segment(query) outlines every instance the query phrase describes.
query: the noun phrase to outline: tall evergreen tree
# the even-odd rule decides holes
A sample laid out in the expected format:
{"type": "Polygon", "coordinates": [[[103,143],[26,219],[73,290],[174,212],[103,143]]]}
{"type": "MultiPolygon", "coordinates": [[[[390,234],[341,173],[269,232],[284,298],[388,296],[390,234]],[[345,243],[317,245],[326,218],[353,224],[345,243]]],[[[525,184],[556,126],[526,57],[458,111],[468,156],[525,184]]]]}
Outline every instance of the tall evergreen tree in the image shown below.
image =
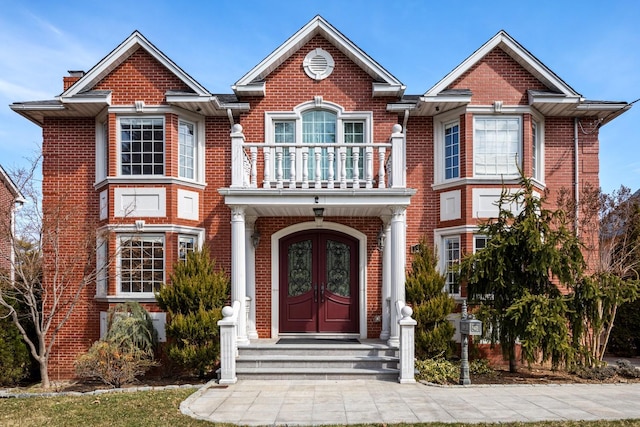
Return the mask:
{"type": "Polygon", "coordinates": [[[156,296],[159,306],[169,314],[166,332],[170,341],[168,352],[169,357],[178,364],[197,373],[201,377],[206,375],[215,364],[219,355],[219,329],[216,323],[222,318],[221,309],[228,300],[230,289],[230,280],[223,271],[216,270],[215,263],[210,257],[207,249],[202,250],[189,253],[185,262],[180,261],[174,266],[174,270],[170,277],[170,284],[163,286],[156,296]]]}
{"type": "Polygon", "coordinates": [[[420,359],[432,358],[440,356],[449,356],[452,349],[452,338],[456,328],[447,320],[447,316],[452,313],[455,307],[455,300],[444,291],[445,285],[445,276],[440,273],[437,268],[437,258],[431,249],[422,241],[419,245],[419,249],[414,256],[412,263],[412,268],[408,273],[406,279],[406,301],[412,305],[414,318],[417,322],[415,334],[415,345],[416,357],[420,359]]]}
{"type": "Polygon", "coordinates": [[[570,346],[566,323],[567,305],[558,286],[573,287],[581,276],[584,264],[580,243],[567,224],[563,210],[550,210],[545,207],[545,198],[536,194],[531,180],[521,174],[520,181],[521,188],[512,193],[504,189],[499,200],[499,216],[481,225],[479,232],[489,238],[485,248],[475,254],[465,257],[461,264],[461,279],[467,281],[469,300],[481,302],[487,309],[489,326],[492,333],[492,342],[499,341],[505,358],[509,360],[510,372],[517,371],[516,345],[518,338],[522,344],[523,356],[529,361],[534,361],[540,356],[545,360],[551,358],[556,364],[570,355],[570,346]]]}

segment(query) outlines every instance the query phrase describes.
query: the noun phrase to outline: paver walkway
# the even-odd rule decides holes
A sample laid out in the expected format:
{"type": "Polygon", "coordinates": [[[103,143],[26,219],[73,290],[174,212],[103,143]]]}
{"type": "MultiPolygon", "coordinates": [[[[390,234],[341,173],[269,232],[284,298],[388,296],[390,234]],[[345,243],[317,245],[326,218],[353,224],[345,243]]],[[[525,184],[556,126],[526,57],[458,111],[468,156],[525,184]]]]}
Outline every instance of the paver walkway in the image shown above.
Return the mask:
{"type": "Polygon", "coordinates": [[[193,417],[214,422],[248,425],[309,425],[375,423],[461,422],[465,423],[562,420],[640,419],[640,383],[591,385],[582,384],[560,385],[455,386],[439,387],[422,384],[400,384],[393,382],[370,380],[319,381],[315,380],[242,380],[232,386],[222,386],[212,383],[195,393],[181,404],[182,412],[193,417]]]}

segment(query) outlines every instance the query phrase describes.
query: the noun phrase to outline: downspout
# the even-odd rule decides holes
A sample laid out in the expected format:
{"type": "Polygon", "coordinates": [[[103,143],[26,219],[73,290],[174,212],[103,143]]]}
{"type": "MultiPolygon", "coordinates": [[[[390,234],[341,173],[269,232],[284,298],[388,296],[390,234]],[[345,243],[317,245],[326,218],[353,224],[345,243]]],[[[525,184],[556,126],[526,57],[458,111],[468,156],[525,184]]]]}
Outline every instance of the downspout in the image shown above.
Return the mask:
{"type": "Polygon", "coordinates": [[[578,119],[576,116],[574,119],[574,183],[575,219],[575,224],[574,224],[576,236],[579,236],[580,232],[579,227],[579,204],[580,200],[579,193],[579,151],[578,128],[578,119]]]}
{"type": "Polygon", "coordinates": [[[403,128],[403,132],[405,135],[405,139],[406,137],[406,132],[407,124],[409,116],[409,109],[405,109],[404,111],[403,128]]]}
{"type": "Polygon", "coordinates": [[[226,111],[227,111],[227,115],[229,119],[230,123],[230,125],[232,128],[235,123],[232,112],[231,108],[227,108],[226,111]]]}

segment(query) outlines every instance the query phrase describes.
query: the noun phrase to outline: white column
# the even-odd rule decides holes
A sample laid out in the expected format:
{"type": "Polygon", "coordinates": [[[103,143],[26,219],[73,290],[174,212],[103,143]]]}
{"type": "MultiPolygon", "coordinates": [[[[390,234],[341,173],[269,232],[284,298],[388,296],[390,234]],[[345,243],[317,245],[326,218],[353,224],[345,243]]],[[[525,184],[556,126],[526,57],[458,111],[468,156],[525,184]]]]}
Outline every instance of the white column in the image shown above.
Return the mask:
{"type": "Polygon", "coordinates": [[[405,136],[402,132],[402,126],[398,124],[393,125],[391,138],[392,150],[391,184],[391,188],[406,188],[406,161],[405,140],[405,136]]]}
{"type": "Polygon", "coordinates": [[[414,375],[415,369],[415,327],[417,324],[416,320],[412,319],[411,316],[413,313],[412,309],[408,306],[403,306],[401,313],[401,318],[399,321],[400,334],[399,357],[399,371],[400,369],[399,380],[400,383],[416,383],[414,375]]]}
{"type": "Polygon", "coordinates": [[[245,242],[246,264],[246,298],[248,306],[247,331],[248,339],[258,339],[256,324],[256,294],[255,255],[256,249],[254,245],[254,234],[258,232],[255,229],[255,222],[257,218],[252,216],[247,216],[245,219],[245,242]]]}
{"type": "Polygon", "coordinates": [[[388,341],[388,345],[395,347],[399,346],[399,327],[398,322],[401,317],[397,310],[397,301],[404,303],[405,297],[406,231],[406,207],[402,206],[394,206],[390,208],[392,212],[391,221],[391,236],[389,244],[389,250],[391,253],[391,293],[390,336],[388,341]]]}
{"type": "Polygon", "coordinates": [[[390,219],[389,215],[381,217],[383,223],[382,230],[383,236],[382,259],[382,287],[381,291],[382,305],[382,328],[380,338],[382,340],[387,340],[390,336],[390,315],[393,308],[391,302],[391,267],[392,261],[390,247],[390,233],[391,235],[390,219]]]}
{"type": "Polygon", "coordinates": [[[246,317],[244,314],[246,311],[246,271],[245,236],[245,206],[233,206],[231,209],[232,213],[231,218],[231,235],[232,239],[231,246],[232,257],[231,276],[231,298],[233,302],[238,301],[240,305],[240,311],[241,315],[238,316],[237,331],[237,341],[238,345],[248,344],[246,317]]]}

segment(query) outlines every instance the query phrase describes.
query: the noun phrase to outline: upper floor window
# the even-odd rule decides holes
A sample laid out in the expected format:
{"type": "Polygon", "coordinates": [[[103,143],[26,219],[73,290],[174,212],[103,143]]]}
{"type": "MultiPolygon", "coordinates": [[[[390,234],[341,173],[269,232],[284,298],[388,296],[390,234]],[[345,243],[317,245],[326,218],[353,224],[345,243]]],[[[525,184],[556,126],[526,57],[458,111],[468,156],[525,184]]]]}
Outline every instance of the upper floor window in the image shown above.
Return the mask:
{"type": "Polygon", "coordinates": [[[368,142],[369,137],[370,113],[343,113],[317,108],[297,113],[272,113],[270,123],[272,128],[270,139],[277,144],[286,144],[286,146],[276,150],[276,158],[273,164],[275,168],[282,167],[282,178],[286,180],[291,179],[291,164],[295,165],[296,180],[302,179],[303,160],[306,156],[306,170],[307,178],[313,182],[318,174],[320,180],[337,179],[340,173],[344,173],[346,179],[355,179],[357,170],[358,179],[364,179],[364,147],[360,146],[352,147],[345,146],[340,144],[363,144],[368,142]],[[341,162],[340,155],[341,149],[344,156],[344,170],[339,170],[341,162]],[[323,144],[339,144],[326,149],[323,144]],[[300,150],[294,149],[293,144],[302,146],[300,150]],[[310,146],[307,151],[305,144],[310,146]]]}
{"type": "Polygon", "coordinates": [[[448,179],[460,178],[460,172],[459,168],[460,158],[459,123],[457,122],[446,124],[444,130],[444,178],[448,180],[448,179]]]}
{"type": "Polygon", "coordinates": [[[521,147],[521,117],[503,117],[474,117],[474,175],[492,177],[508,175],[517,177],[521,159],[520,151],[521,147]]]}
{"type": "Polygon", "coordinates": [[[164,257],[164,236],[148,235],[143,235],[139,236],[119,236],[119,261],[118,265],[119,279],[119,294],[152,294],[159,291],[164,279],[165,266],[164,257]]]}
{"type": "Polygon", "coordinates": [[[178,129],[179,137],[179,178],[194,179],[196,178],[196,152],[197,146],[196,141],[195,128],[194,124],[186,121],[180,120],[178,129]]]}
{"type": "Polygon", "coordinates": [[[532,162],[532,178],[542,182],[544,178],[543,150],[542,135],[542,126],[539,122],[533,121],[531,130],[532,144],[531,158],[532,162]]]}
{"type": "Polygon", "coordinates": [[[120,124],[120,141],[121,147],[120,151],[121,171],[122,175],[164,175],[164,119],[160,118],[121,118],[119,122],[120,124]]]}

